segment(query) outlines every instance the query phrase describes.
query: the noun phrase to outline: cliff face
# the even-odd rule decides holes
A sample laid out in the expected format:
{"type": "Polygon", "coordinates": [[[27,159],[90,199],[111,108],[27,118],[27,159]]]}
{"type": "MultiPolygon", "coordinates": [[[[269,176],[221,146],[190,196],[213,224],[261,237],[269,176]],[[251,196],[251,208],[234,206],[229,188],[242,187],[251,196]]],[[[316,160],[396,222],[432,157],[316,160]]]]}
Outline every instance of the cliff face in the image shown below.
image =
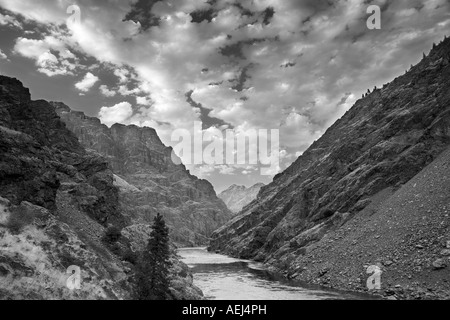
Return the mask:
{"type": "Polygon", "coordinates": [[[67,129],[50,104],[45,101],[32,101],[28,90],[18,80],[0,76],[0,185],[1,207],[0,241],[2,249],[0,253],[1,297],[17,299],[55,298],[116,299],[126,296],[127,285],[123,282],[126,278],[122,263],[111,254],[100,259],[99,252],[88,248],[86,242],[99,243],[99,240],[83,231],[80,219],[75,223],[70,222],[76,214],[85,218],[100,235],[106,224],[114,224],[120,227],[125,226],[125,218],[119,213],[118,190],[113,184],[113,174],[108,165],[107,161],[98,155],[87,152],[79,143],[75,135],[67,129]],[[83,278],[90,279],[81,291],[76,294],[65,287],[64,279],[66,270],[72,264],[78,264],[83,270],[83,278]],[[10,221],[15,221],[11,230],[10,221]],[[85,238],[85,243],[79,239],[85,238]]]}
{"type": "MultiPolygon", "coordinates": [[[[450,40],[446,40],[432,49],[430,54],[404,75],[360,100],[296,161],[283,173],[278,175],[270,185],[263,187],[257,199],[245,208],[242,214],[214,233],[210,249],[223,251],[231,255],[263,261],[288,274],[301,278],[303,268],[318,270],[313,276],[320,278],[321,272],[313,266],[327,260],[328,264],[339,263],[339,259],[350,263],[353,258],[323,254],[321,259],[314,259],[317,243],[322,244],[327,240],[327,252],[333,252],[335,245],[327,235],[342,230],[340,237],[346,237],[345,229],[349,221],[353,221],[374,202],[380,201],[376,196],[388,190],[396,190],[413,178],[450,145],[450,40]]],[[[370,257],[363,247],[371,245],[365,237],[354,239],[354,246],[358,246],[362,262],[374,264],[379,257],[370,257]]],[[[427,226],[417,225],[408,230],[404,237],[428,231],[427,226]]],[[[344,288],[361,289],[365,285],[357,283],[355,275],[353,285],[339,283],[344,288]]],[[[449,234],[441,233],[433,240],[442,242],[449,234]]],[[[443,217],[442,223],[448,226],[448,215],[443,217]]],[[[344,270],[335,277],[345,279],[344,270]]],[[[397,223],[394,212],[389,218],[397,223]]],[[[351,228],[363,228],[357,224],[351,228]]],[[[348,274],[356,275],[349,269],[348,274]]],[[[357,266],[362,270],[364,264],[357,266]]]]}
{"type": "MultiPolygon", "coordinates": [[[[132,288],[130,280],[133,276],[133,265],[124,257],[135,237],[123,231],[123,238],[114,252],[101,240],[108,225],[112,225],[121,228],[130,226],[132,221],[123,213],[119,198],[119,189],[115,184],[115,177],[107,160],[97,153],[87,150],[79,143],[77,138],[60,119],[52,105],[45,101],[32,101],[29,92],[18,80],[0,76],[0,299],[127,299],[131,297],[132,288]],[[66,286],[67,268],[73,265],[81,267],[82,290],[71,291],[66,286]]],[[[186,266],[175,260],[171,281],[173,298],[199,298],[201,294],[194,286],[186,266]]]]}
{"type": "Polygon", "coordinates": [[[57,209],[56,197],[58,190],[63,190],[67,194],[75,195],[78,207],[86,211],[94,219],[104,225],[112,223],[122,227],[125,221],[118,211],[118,191],[113,184],[113,175],[106,160],[99,155],[87,152],[79,143],[76,137],[61,121],[52,106],[45,101],[31,101],[29,91],[17,80],[0,76],[0,150],[2,154],[0,173],[0,194],[15,204],[19,204],[24,200],[51,210],[57,209]]]}
{"type": "Polygon", "coordinates": [[[123,207],[123,213],[137,228],[150,224],[157,212],[163,213],[171,231],[171,237],[177,244],[190,246],[206,244],[212,232],[228,221],[232,214],[217,196],[211,184],[190,174],[183,165],[175,165],[171,159],[172,149],[167,147],[162,143],[154,129],[116,124],[110,128],[101,124],[99,119],[86,116],[82,113],[73,111],[63,103],[52,103],[60,117],[75,134],[86,149],[94,150],[104,156],[110,164],[115,174],[115,183],[120,189],[119,197],[123,207]]]}
{"type": "Polygon", "coordinates": [[[224,201],[227,206],[233,213],[237,214],[247,205],[257,198],[259,192],[262,187],[264,187],[264,184],[260,183],[248,188],[244,186],[240,186],[234,185],[230,186],[227,190],[223,191],[218,197],[224,201]]]}

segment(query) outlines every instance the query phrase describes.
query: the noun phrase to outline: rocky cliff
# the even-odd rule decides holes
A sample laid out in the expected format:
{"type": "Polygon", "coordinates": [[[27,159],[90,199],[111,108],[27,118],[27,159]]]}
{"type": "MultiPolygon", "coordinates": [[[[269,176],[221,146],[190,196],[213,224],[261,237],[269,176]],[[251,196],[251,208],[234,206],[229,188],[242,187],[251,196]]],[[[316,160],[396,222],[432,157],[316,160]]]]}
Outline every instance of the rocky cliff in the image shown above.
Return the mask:
{"type": "MultiPolygon", "coordinates": [[[[262,188],[257,199],[245,208],[242,214],[214,233],[211,250],[219,250],[238,257],[263,261],[289,276],[344,289],[365,290],[366,267],[384,261],[387,266],[395,266],[395,272],[389,269],[384,273],[383,289],[385,294],[393,294],[393,287],[403,288],[407,286],[415,293],[403,291],[401,298],[449,296],[447,261],[439,260],[439,266],[434,262],[449,240],[448,193],[437,196],[447,204],[437,208],[426,199],[434,194],[433,180],[421,181],[425,188],[418,192],[406,184],[435,160],[450,145],[450,38],[435,47],[424,59],[405,74],[360,100],[293,164],[285,171],[275,177],[273,183],[262,188]],[[407,208],[419,210],[409,221],[407,208]],[[400,188],[405,194],[399,204],[396,198],[400,188]],[[414,267],[402,262],[407,259],[416,263],[414,267]],[[402,283],[395,283],[395,274],[402,277],[402,283]]],[[[439,173],[448,177],[448,166],[439,173]]],[[[441,187],[448,188],[448,178],[441,187]]]]}
{"type": "Polygon", "coordinates": [[[264,187],[264,184],[260,183],[248,188],[242,186],[232,185],[226,190],[219,194],[218,198],[222,199],[227,206],[232,212],[236,214],[240,212],[243,208],[257,198],[257,196],[261,188],[264,187]]]}
{"type": "Polygon", "coordinates": [[[73,111],[67,106],[61,103],[52,103],[61,118],[70,130],[74,132],[86,149],[94,151],[104,156],[110,164],[115,175],[115,185],[120,188],[119,197],[120,201],[123,205],[123,214],[133,223],[132,230],[141,229],[150,224],[157,212],[163,214],[171,230],[171,237],[177,244],[185,246],[203,245],[207,243],[212,232],[227,222],[231,217],[231,213],[224,204],[217,196],[212,185],[208,181],[199,179],[188,172],[184,165],[177,165],[172,160],[172,149],[163,144],[154,129],[116,124],[109,128],[101,123],[99,119],[92,117],[87,117],[84,113],[73,111]]]}
{"type": "MultiPolygon", "coordinates": [[[[130,299],[132,290],[133,266],[130,262],[132,243],[137,240],[134,235],[123,232],[123,239],[113,248],[101,241],[107,227],[114,226],[120,229],[130,226],[132,222],[128,216],[123,214],[123,207],[119,200],[119,189],[114,183],[115,177],[107,160],[97,153],[87,150],[79,143],[77,138],[60,119],[52,105],[45,101],[32,101],[29,92],[18,80],[0,76],[0,299],[130,299]],[[66,286],[67,268],[74,265],[81,267],[82,289],[71,291],[66,286]]],[[[192,284],[192,277],[185,266],[174,259],[176,263],[172,272],[172,294],[174,298],[199,298],[201,294],[192,284]]]]}

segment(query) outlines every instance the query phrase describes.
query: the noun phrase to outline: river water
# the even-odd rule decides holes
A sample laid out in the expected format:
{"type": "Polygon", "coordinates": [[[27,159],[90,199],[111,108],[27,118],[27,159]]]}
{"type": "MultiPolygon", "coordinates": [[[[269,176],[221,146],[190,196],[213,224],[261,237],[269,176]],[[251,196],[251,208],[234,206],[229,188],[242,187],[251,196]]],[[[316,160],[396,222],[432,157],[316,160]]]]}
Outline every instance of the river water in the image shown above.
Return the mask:
{"type": "Polygon", "coordinates": [[[250,261],[231,258],[223,255],[207,252],[206,248],[187,248],[178,250],[178,254],[182,257],[182,261],[190,267],[194,276],[194,284],[201,289],[208,300],[331,300],[370,299],[370,296],[328,290],[318,287],[308,286],[297,282],[286,280],[284,278],[275,276],[267,271],[262,264],[250,261]]]}

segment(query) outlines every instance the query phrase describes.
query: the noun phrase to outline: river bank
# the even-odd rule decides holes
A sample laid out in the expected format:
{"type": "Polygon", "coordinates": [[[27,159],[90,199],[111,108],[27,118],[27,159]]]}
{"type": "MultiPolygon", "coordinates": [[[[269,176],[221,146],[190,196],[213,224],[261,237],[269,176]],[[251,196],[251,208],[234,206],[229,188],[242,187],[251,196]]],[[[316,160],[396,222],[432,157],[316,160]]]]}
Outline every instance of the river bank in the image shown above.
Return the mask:
{"type": "Polygon", "coordinates": [[[211,300],[358,300],[377,299],[375,297],[365,294],[347,292],[339,290],[332,290],[316,285],[309,285],[300,281],[289,280],[282,276],[267,269],[263,264],[251,261],[241,259],[237,259],[219,254],[207,252],[206,248],[186,248],[178,250],[178,254],[183,262],[189,266],[194,278],[194,284],[202,290],[206,299],[211,300]]]}

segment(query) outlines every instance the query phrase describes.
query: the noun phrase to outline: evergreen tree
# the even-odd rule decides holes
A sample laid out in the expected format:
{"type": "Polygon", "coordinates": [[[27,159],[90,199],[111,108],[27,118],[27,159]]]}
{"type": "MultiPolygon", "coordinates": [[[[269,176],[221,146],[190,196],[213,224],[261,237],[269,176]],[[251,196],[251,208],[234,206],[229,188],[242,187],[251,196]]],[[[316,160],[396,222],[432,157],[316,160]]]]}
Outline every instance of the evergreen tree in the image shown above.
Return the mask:
{"type": "Polygon", "coordinates": [[[171,266],[170,258],[169,235],[169,231],[162,216],[159,213],[154,219],[152,230],[147,246],[141,257],[137,270],[137,298],[140,300],[166,300],[170,292],[169,289],[169,274],[171,266]]]}

